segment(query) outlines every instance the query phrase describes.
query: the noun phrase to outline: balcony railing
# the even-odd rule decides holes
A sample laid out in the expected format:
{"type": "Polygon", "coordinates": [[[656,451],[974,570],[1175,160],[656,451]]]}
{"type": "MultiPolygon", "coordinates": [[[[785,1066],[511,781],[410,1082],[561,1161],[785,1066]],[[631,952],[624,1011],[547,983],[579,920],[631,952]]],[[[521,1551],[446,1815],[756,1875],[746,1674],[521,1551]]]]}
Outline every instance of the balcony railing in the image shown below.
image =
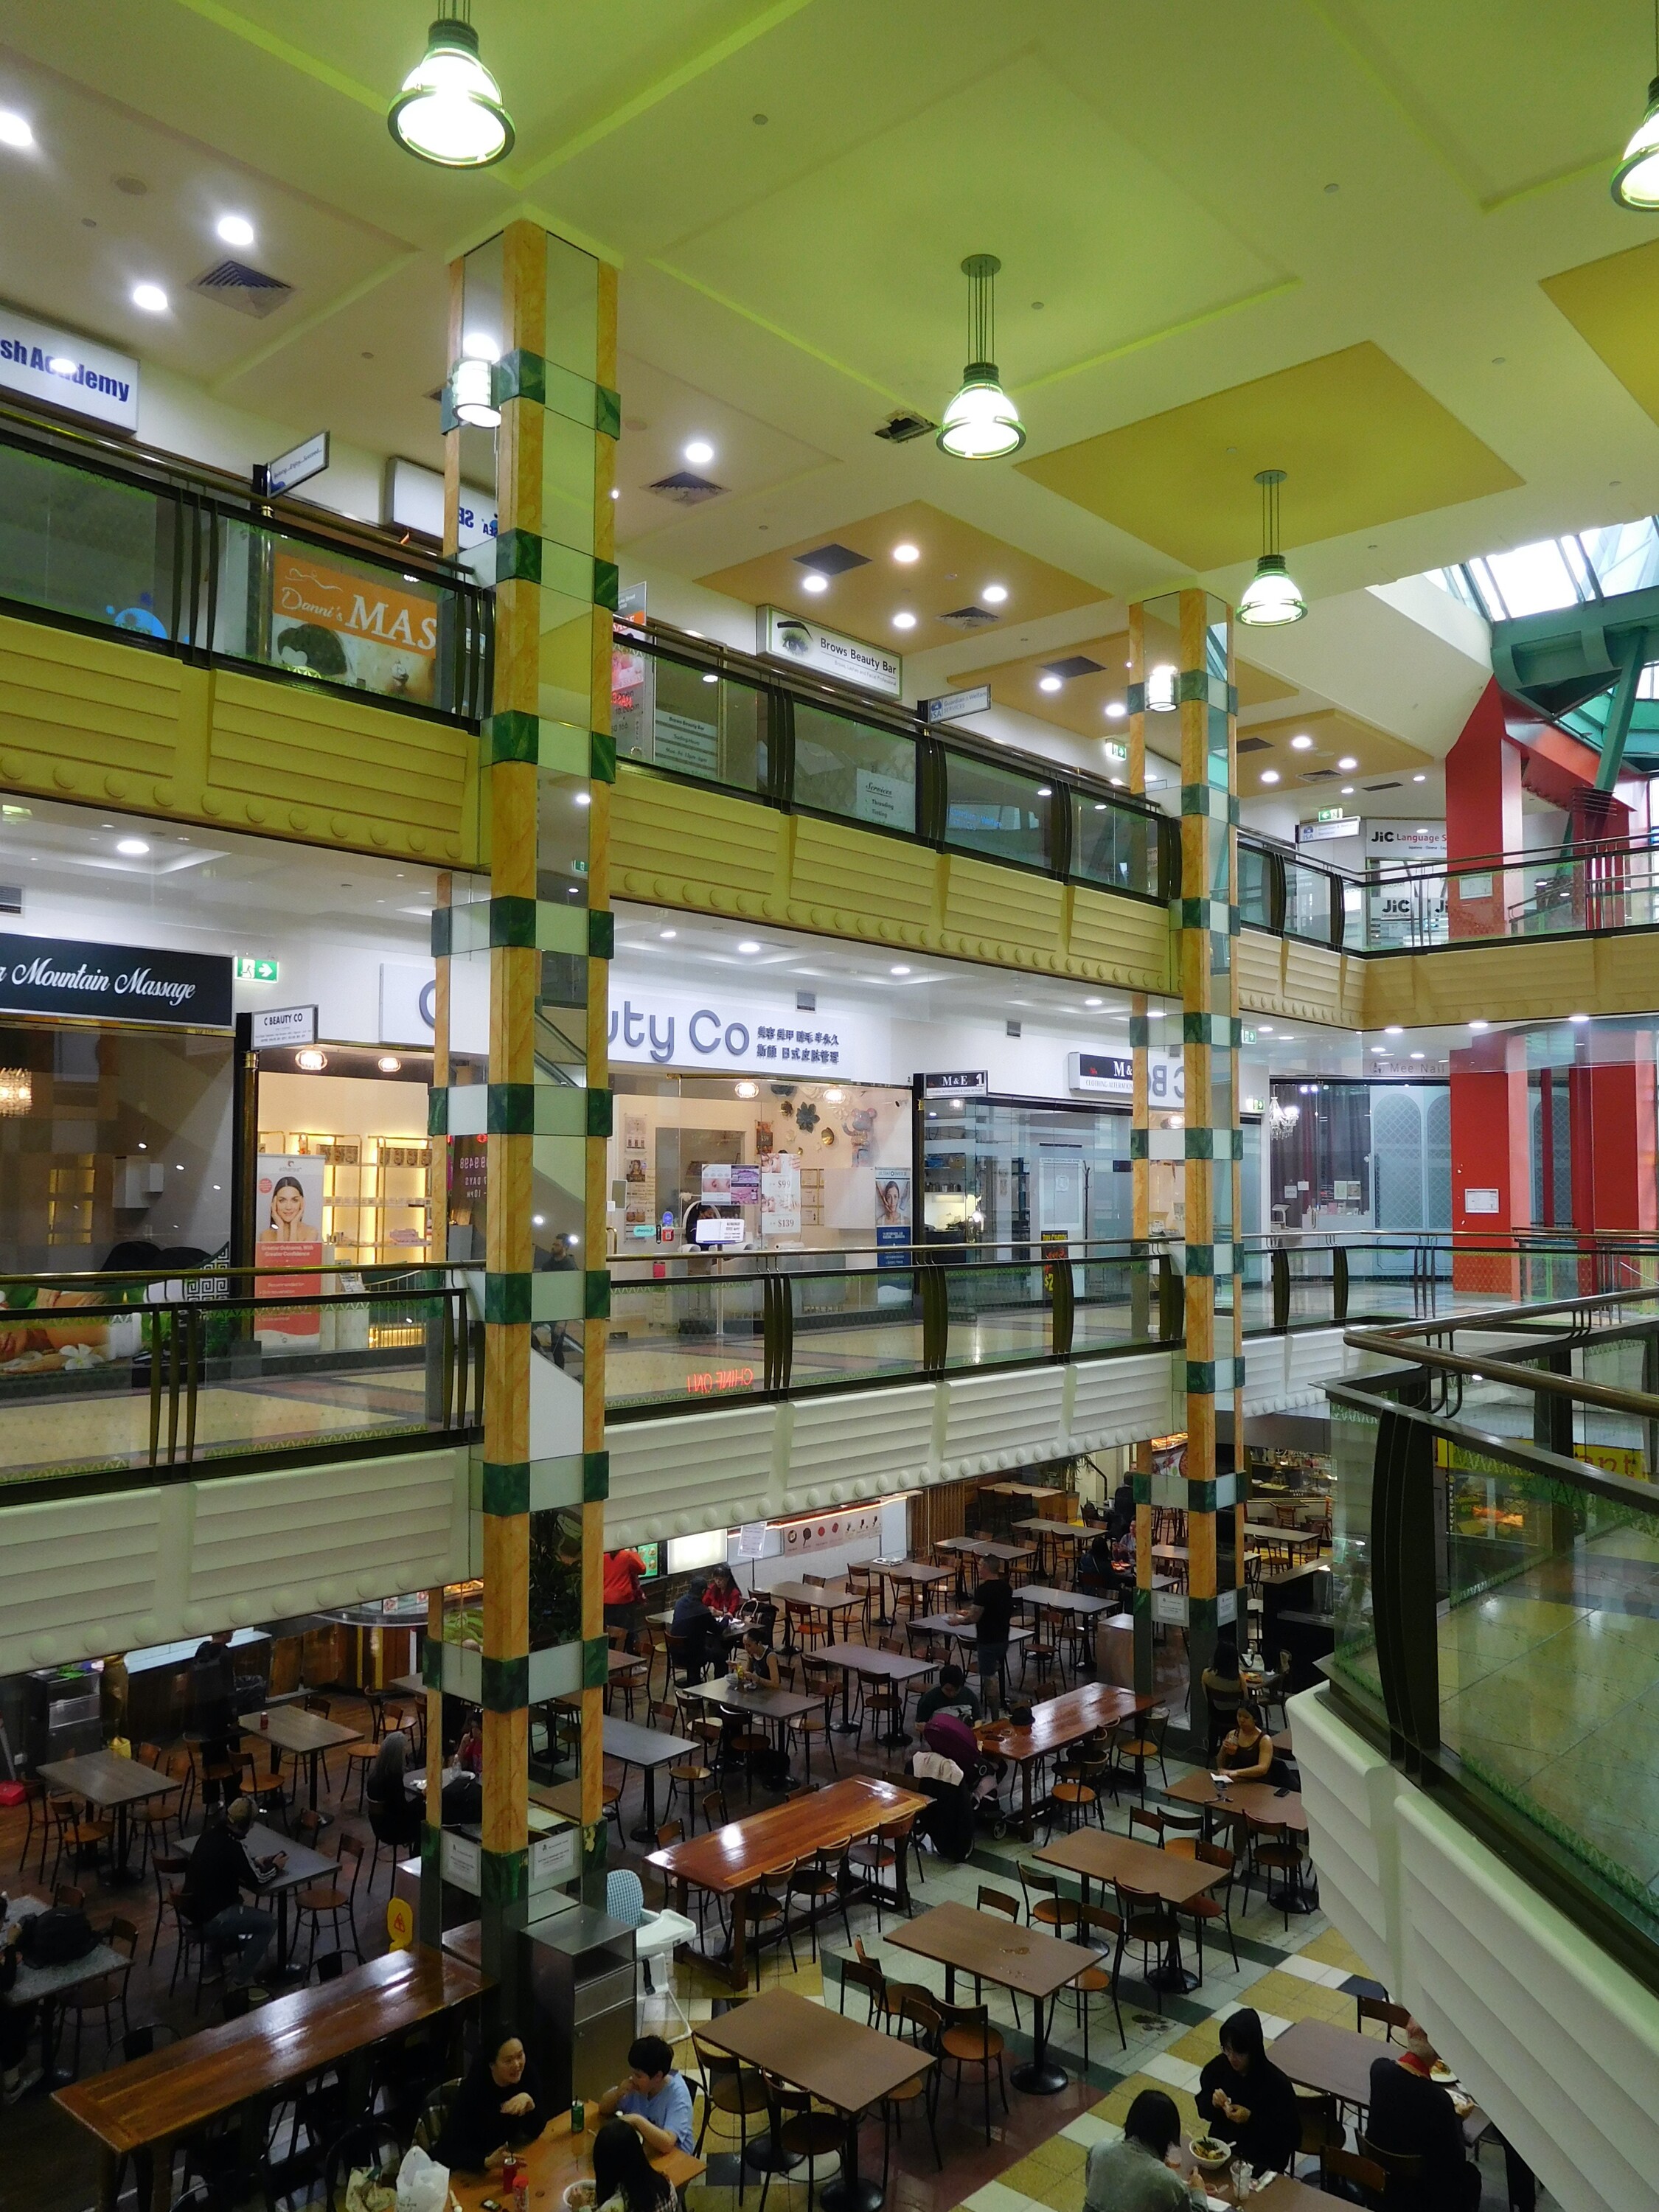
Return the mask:
{"type": "Polygon", "coordinates": [[[1550,1898],[1654,1987],[1659,1987],[1659,1834],[1651,1811],[1655,1686],[1659,1681],[1659,1260],[1649,1254],[1647,1285],[1600,1297],[1465,1312],[1453,1322],[1351,1332],[1346,1341],[1385,1364],[1373,1380],[1330,1387],[1335,1468],[1334,1695],[1341,1709],[1550,1898]]]}
{"type": "Polygon", "coordinates": [[[471,1319],[466,1291],[429,1269],[366,1285],[350,1270],[206,1271],[183,1277],[108,1273],[0,1279],[0,1496],[13,1504],[35,1492],[61,1493],[67,1480],[96,1489],[161,1479],[441,1446],[477,1432],[483,1397],[483,1325],[471,1319]]]}
{"type": "Polygon", "coordinates": [[[1583,933],[1659,927],[1659,838],[1584,842],[1547,852],[1501,854],[1451,865],[1390,864],[1382,873],[1349,884],[1350,936],[1369,951],[1417,951],[1473,942],[1583,933]]]}
{"type": "Polygon", "coordinates": [[[374,533],[316,510],[258,502],[228,478],[123,450],[107,440],[26,428],[15,417],[0,422],[0,610],[195,661],[235,666],[281,680],[349,692],[400,710],[474,725],[488,708],[493,596],[457,566],[409,548],[389,549],[374,533]]]}

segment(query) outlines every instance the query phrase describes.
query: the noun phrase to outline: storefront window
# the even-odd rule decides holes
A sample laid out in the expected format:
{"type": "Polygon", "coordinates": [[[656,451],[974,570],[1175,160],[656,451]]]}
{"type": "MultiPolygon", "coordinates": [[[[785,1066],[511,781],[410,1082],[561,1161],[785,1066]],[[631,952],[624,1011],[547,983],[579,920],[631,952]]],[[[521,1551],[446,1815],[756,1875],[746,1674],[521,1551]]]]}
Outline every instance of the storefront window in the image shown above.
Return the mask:
{"type": "Polygon", "coordinates": [[[927,1101],[922,1107],[923,1241],[969,1246],[1040,1244],[1047,1240],[1097,1242],[1129,1237],[1132,1224],[1128,1113],[990,1099],[927,1101]]]}
{"type": "Polygon", "coordinates": [[[796,804],[812,810],[914,834],[916,828],[915,744],[909,736],[837,715],[797,700],[794,703],[793,795],[796,804]]]}
{"type": "Polygon", "coordinates": [[[951,847],[1030,866],[1047,868],[1052,854],[1050,817],[1054,801],[1052,788],[1036,776],[1024,775],[951,751],[944,756],[946,787],[945,842],[951,847]]]}
{"type": "Polygon", "coordinates": [[[1157,821],[1140,812],[1080,793],[1073,793],[1071,875],[1079,880],[1153,898],[1160,896],[1158,845],[1157,821]]]}
{"type": "Polygon", "coordinates": [[[174,506],[155,494],[5,445],[0,447],[0,598],[160,639],[171,636],[173,624],[174,506]]]}
{"type": "Polygon", "coordinates": [[[640,760],[679,775],[694,776],[761,796],[770,790],[770,752],[768,741],[768,696],[763,691],[704,669],[635,648],[623,638],[612,655],[612,728],[619,758],[640,760]]]}
{"type": "MultiPolygon", "coordinates": [[[[1269,1109],[1269,1222],[1273,1229],[1399,1231],[1407,1234],[1446,1231],[1450,1221],[1449,1094],[1445,1085],[1349,1081],[1274,1083],[1269,1109]]],[[[1398,1271],[1410,1273],[1410,1251],[1402,1251],[1398,1271]]]]}

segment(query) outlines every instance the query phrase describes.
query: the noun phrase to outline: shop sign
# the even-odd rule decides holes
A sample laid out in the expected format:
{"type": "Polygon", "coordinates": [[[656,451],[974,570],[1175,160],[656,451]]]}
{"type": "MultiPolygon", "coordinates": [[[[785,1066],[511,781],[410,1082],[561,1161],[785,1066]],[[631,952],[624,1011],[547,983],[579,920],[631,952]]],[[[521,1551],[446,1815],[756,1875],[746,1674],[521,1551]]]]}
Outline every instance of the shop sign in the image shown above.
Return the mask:
{"type": "Polygon", "coordinates": [[[1446,826],[1443,821],[1413,825],[1397,821],[1368,818],[1360,825],[1363,834],[1364,855],[1368,862],[1383,866],[1389,863],[1428,864],[1446,860],[1446,826]]]}
{"type": "Polygon", "coordinates": [[[227,956],[143,950],[31,936],[0,935],[0,1011],[203,1029],[229,1029],[232,1024],[232,960],[227,956]]]}
{"type": "Polygon", "coordinates": [[[902,691],[902,662],[900,657],[868,642],[832,630],[805,617],[769,605],[757,608],[757,653],[853,684],[861,689],[898,700],[902,691]]]}
{"type": "Polygon", "coordinates": [[[264,465],[255,465],[253,490],[262,497],[276,497],[288,493],[329,469],[330,461],[330,433],[324,428],[264,465]]]}
{"type": "Polygon", "coordinates": [[[1133,1094],[1133,1059],[1128,1055],[1074,1053],[1068,1055],[1068,1089],[1075,1095],[1103,1095],[1126,1097],[1133,1094]]]}
{"type": "Polygon", "coordinates": [[[1356,838],[1360,835],[1361,825],[1358,818],[1337,817],[1334,819],[1327,813],[1322,813],[1316,821],[1298,823],[1297,830],[1297,841],[1299,845],[1331,841],[1334,839],[1356,838]]]}
{"type": "Polygon", "coordinates": [[[766,1000],[739,987],[702,994],[636,981],[611,970],[608,1055],[613,1063],[725,1071],[738,1070],[818,1079],[888,1080],[889,1022],[881,1015],[824,1009],[803,1013],[788,1000],[766,1000]]]}
{"type": "Polygon", "coordinates": [[[439,602],[436,593],[397,588],[386,577],[343,570],[289,545],[279,545],[272,556],[271,653],[280,665],[384,696],[431,704],[439,630],[439,602]]]}
{"type": "Polygon", "coordinates": [[[251,1017],[251,1046],[253,1050],[311,1044],[316,1042],[319,1009],[313,1005],[288,1008],[256,1011],[251,1017]]]}
{"type": "Polygon", "coordinates": [[[26,398],[131,434],[137,429],[138,365],[136,360],[7,309],[0,309],[0,386],[26,398]]]}
{"type": "Polygon", "coordinates": [[[822,1516],[784,1523],[778,1529],[782,1556],[787,1558],[843,1547],[857,1541],[881,1537],[881,1510],[878,1504],[822,1516]]]}
{"type": "Polygon", "coordinates": [[[923,1073],[921,1079],[924,1098],[961,1097],[983,1097],[988,1095],[988,1073],[986,1070],[923,1073]]]}
{"type": "Polygon", "coordinates": [[[380,969],[380,1042],[418,1047],[433,1043],[435,1035],[435,964],[429,963],[382,962],[380,969]]]}

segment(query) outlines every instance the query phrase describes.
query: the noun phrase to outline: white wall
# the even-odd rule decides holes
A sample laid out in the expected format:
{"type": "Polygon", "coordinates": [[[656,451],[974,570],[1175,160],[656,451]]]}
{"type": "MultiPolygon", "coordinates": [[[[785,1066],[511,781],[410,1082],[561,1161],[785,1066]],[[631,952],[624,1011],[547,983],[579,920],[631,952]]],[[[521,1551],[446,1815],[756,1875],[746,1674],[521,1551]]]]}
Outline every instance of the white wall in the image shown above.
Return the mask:
{"type": "MultiPolygon", "coordinates": [[[[140,370],[137,439],[142,442],[246,478],[255,463],[270,461],[319,426],[285,423],[234,408],[211,396],[203,386],[147,361],[140,370]]],[[[331,466],[303,487],[303,501],[369,524],[379,525],[384,455],[336,440],[331,441],[331,466]]]]}

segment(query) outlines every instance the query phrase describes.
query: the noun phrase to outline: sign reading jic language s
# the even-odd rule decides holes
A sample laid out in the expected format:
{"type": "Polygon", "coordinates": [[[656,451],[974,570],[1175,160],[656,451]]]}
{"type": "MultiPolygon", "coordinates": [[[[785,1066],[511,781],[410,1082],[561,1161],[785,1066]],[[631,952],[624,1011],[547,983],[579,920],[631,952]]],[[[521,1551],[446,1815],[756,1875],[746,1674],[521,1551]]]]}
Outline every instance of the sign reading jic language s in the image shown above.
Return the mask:
{"type": "Polygon", "coordinates": [[[0,388],[127,433],[137,433],[138,416],[138,365],[136,360],[0,306],[0,388]]]}
{"type": "Polygon", "coordinates": [[[0,1010],[195,1029],[229,1029],[232,1022],[232,958],[228,956],[132,948],[38,937],[0,934],[0,1010]]]}

